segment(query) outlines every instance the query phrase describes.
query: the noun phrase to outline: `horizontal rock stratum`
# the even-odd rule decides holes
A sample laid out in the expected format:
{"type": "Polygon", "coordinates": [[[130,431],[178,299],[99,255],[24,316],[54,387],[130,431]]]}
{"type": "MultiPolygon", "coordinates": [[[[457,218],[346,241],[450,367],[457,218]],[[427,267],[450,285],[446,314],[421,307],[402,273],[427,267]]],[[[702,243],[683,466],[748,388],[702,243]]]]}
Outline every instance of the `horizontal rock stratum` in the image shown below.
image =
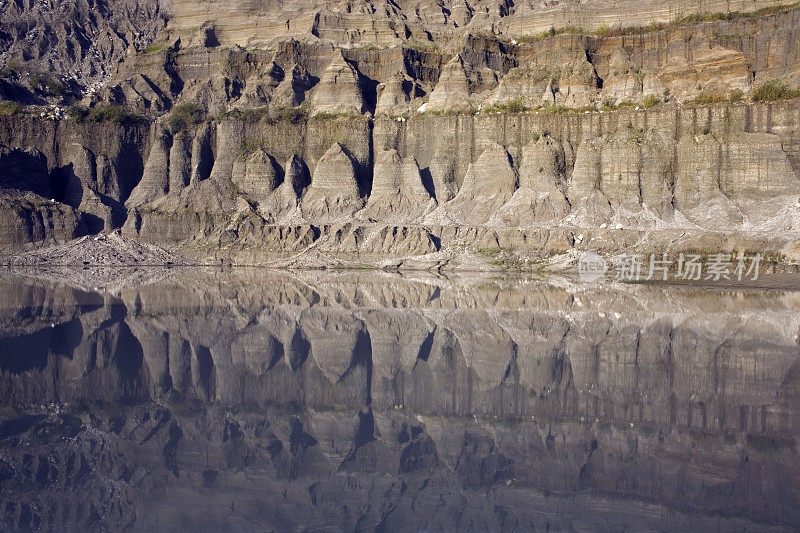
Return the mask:
{"type": "MultiPolygon", "coordinates": [[[[578,248],[604,252],[763,252],[788,263],[800,260],[800,200],[797,87],[800,81],[800,8],[769,2],[659,2],[547,2],[531,5],[477,3],[445,7],[418,2],[391,7],[291,3],[274,9],[252,3],[175,2],[167,9],[151,6],[137,12],[136,24],[151,32],[105,69],[104,82],[83,93],[79,83],[58,95],[52,83],[28,84],[33,63],[22,61],[0,89],[28,107],[4,106],[0,126],[0,191],[4,205],[0,246],[13,250],[114,230],[199,260],[271,265],[490,268],[525,265],[578,248]],[[84,99],[68,111],[53,106],[80,97],[84,99]],[[163,23],[145,25],[146,16],[163,23]]],[[[0,56],[8,67],[11,47],[0,56]]]]}
{"type": "Polygon", "coordinates": [[[538,258],[578,247],[611,253],[633,249],[641,252],[680,251],[771,251],[795,260],[800,232],[800,183],[795,172],[798,158],[796,125],[800,107],[792,101],[784,104],[747,104],[564,115],[547,114],[435,116],[398,120],[351,117],[276,122],[227,119],[175,134],[163,131],[160,125],[61,124],[58,128],[39,127],[42,120],[15,117],[0,143],[32,146],[25,151],[6,151],[0,161],[51,161],[52,169],[31,167],[25,184],[7,173],[8,189],[24,189],[50,182],[60,201],[42,201],[59,225],[30,226],[30,216],[17,209],[3,211],[7,227],[22,228],[5,239],[5,245],[78,236],[87,224],[110,229],[121,222],[124,235],[166,246],[201,259],[227,257],[236,262],[267,264],[284,261],[310,265],[349,263],[450,266],[468,262],[469,252],[513,250],[517,257],[538,258]],[[70,152],[52,152],[61,137],[73,139],[70,152]]]}

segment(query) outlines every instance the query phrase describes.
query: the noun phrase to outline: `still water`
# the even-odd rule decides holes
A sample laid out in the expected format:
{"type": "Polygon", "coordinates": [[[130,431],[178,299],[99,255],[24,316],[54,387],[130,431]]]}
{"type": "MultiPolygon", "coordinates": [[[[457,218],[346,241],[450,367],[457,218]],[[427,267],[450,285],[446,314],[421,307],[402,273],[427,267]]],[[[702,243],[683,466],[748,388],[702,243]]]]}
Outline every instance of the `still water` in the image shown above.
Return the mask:
{"type": "Polygon", "coordinates": [[[647,286],[583,285],[564,280],[544,281],[358,272],[175,271],[167,275],[95,290],[57,282],[54,278],[4,274],[0,281],[0,528],[8,530],[288,530],[334,531],[371,530],[793,530],[800,527],[800,346],[800,292],[731,292],[647,286]]]}

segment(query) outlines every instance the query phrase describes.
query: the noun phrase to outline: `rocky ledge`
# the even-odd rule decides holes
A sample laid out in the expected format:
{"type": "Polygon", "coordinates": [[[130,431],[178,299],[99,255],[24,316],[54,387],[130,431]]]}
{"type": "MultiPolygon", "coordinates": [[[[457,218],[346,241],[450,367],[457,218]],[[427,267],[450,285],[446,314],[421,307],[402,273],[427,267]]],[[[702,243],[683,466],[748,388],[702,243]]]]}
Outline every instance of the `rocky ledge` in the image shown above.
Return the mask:
{"type": "Polygon", "coordinates": [[[0,166],[11,169],[1,175],[8,205],[3,244],[8,249],[121,228],[123,235],[202,261],[298,266],[365,265],[426,268],[530,266],[553,255],[584,249],[606,252],[767,252],[788,263],[798,259],[800,236],[800,185],[796,176],[798,105],[794,101],[778,104],[736,104],[563,114],[537,113],[411,117],[407,119],[333,117],[273,121],[267,117],[254,122],[233,117],[206,122],[172,133],[160,122],[127,125],[83,124],[14,117],[0,131],[0,143],[28,147],[0,153],[0,166]]]}

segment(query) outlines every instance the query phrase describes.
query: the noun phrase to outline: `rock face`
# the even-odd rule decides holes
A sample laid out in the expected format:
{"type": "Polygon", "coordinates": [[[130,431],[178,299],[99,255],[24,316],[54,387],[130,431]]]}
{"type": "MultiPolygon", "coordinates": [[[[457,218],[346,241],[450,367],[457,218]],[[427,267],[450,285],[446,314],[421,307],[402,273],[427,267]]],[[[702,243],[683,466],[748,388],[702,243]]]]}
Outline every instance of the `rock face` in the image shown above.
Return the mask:
{"type": "Polygon", "coordinates": [[[86,234],[87,228],[83,216],[71,206],[64,203],[55,201],[46,156],[35,148],[9,149],[0,145],[0,220],[0,249],[13,250],[38,242],[62,242],[86,234]]]}
{"type": "Polygon", "coordinates": [[[340,50],[325,70],[319,83],[314,92],[312,99],[313,110],[317,113],[350,113],[359,114],[364,111],[364,103],[357,70],[345,60],[340,50]]]}
{"type": "MultiPolygon", "coordinates": [[[[15,127],[0,137],[5,146],[30,147],[6,149],[2,158],[8,191],[44,193],[80,212],[89,233],[123,227],[127,236],[167,245],[191,244],[210,256],[260,264],[298,253],[317,266],[342,259],[404,265],[408,258],[446,252],[425,260],[429,267],[450,263],[465,245],[487,250],[512,250],[521,257],[544,257],[576,247],[615,253],[631,249],[633,238],[640,253],[754,249],[774,250],[793,259],[800,234],[796,101],[774,104],[744,104],[689,108],[676,107],[565,115],[548,114],[432,116],[405,119],[334,118],[253,122],[234,118],[194,125],[173,134],[159,128],[122,130],[119,141],[107,144],[95,140],[109,135],[98,131],[36,131],[38,120],[14,118],[15,127]],[[141,161],[138,183],[130,174],[129,161],[141,161]],[[51,151],[63,136],[72,140],[67,149],[51,151]]],[[[24,231],[18,242],[30,241],[24,231]]]]}
{"type": "Polygon", "coordinates": [[[570,211],[570,206],[563,192],[567,184],[564,148],[556,141],[546,136],[541,136],[538,140],[529,144],[523,148],[522,159],[519,170],[519,187],[505,205],[501,206],[493,215],[501,224],[520,227],[540,224],[547,225],[553,220],[566,218],[570,211]]]}
{"type": "Polygon", "coordinates": [[[298,36],[311,34],[337,43],[382,46],[398,41],[412,39],[422,43],[431,41],[444,46],[471,32],[477,33],[496,32],[509,39],[535,35],[554,28],[581,27],[590,31],[613,26],[645,26],[651,23],[667,23],[679,13],[690,15],[695,13],[749,11],[762,7],[777,6],[782,2],[768,0],[755,3],[750,0],[710,0],[698,5],[678,0],[661,2],[630,0],[618,1],[612,6],[605,0],[562,0],[558,2],[541,2],[512,6],[491,4],[480,0],[449,3],[445,8],[429,0],[407,5],[395,5],[388,9],[376,2],[366,2],[357,9],[345,2],[308,1],[298,4],[283,4],[277,7],[260,6],[241,0],[227,3],[216,0],[199,5],[189,0],[174,0],[172,4],[170,26],[175,33],[192,36],[205,23],[213,20],[216,37],[221,44],[245,46],[257,44],[282,35],[298,36]]]}
{"type": "Polygon", "coordinates": [[[642,285],[591,287],[467,277],[408,276],[383,272],[290,272],[238,269],[231,272],[203,269],[177,271],[170,278],[109,293],[20,276],[0,278],[0,388],[10,409],[0,435],[3,499],[0,521],[6,529],[46,528],[159,530],[192,527],[252,529],[265,522],[293,528],[468,529],[591,529],[599,523],[618,529],[686,530],[698,525],[728,529],[794,528],[800,525],[797,485],[800,469],[795,440],[798,433],[798,299],[778,291],[767,297],[715,291],[672,291],[666,299],[662,288],[642,285]],[[94,518],[80,510],[93,507],[105,510],[94,518]]]}
{"type": "Polygon", "coordinates": [[[470,102],[464,98],[471,93],[463,59],[460,55],[457,55],[446,63],[441,72],[439,81],[434,89],[431,93],[429,101],[425,105],[425,110],[430,111],[452,110],[459,111],[470,111],[470,102]]]}
{"type": "Polygon", "coordinates": [[[377,156],[372,187],[368,201],[364,211],[364,215],[374,221],[384,221],[390,223],[400,222],[405,223],[417,220],[435,208],[436,202],[425,187],[418,163],[413,157],[403,162],[396,150],[392,149],[383,152],[377,156]]]}
{"type": "Polygon", "coordinates": [[[252,154],[241,157],[234,162],[232,173],[232,179],[234,183],[242,193],[256,200],[259,204],[266,200],[282,181],[282,170],[274,158],[262,150],[258,150],[252,154]]]}
{"type": "Polygon", "coordinates": [[[43,243],[64,242],[84,235],[87,231],[82,215],[71,207],[31,193],[21,193],[8,192],[0,194],[0,249],[14,251],[33,243],[43,243]]]}
{"type": "Polygon", "coordinates": [[[48,175],[47,160],[44,154],[35,149],[10,149],[0,146],[0,188],[6,190],[29,191],[47,198],[52,197],[52,190],[48,175]]]}
{"type": "Polygon", "coordinates": [[[482,104],[506,104],[520,100],[532,107],[543,103],[576,107],[668,97],[682,101],[737,89],[745,92],[767,80],[782,78],[797,85],[797,9],[779,9],[780,0],[709,0],[700,4],[674,0],[663,3],[639,0],[619,2],[566,0],[513,6],[488,5],[484,0],[461,2],[445,7],[428,0],[389,9],[370,0],[356,9],[347,2],[310,0],[269,7],[242,0],[227,3],[211,1],[198,5],[190,0],[87,3],[73,0],[58,5],[9,2],[0,19],[0,98],[53,103],[78,95],[133,106],[151,116],[169,111],[177,98],[206,104],[214,114],[224,109],[272,106],[278,109],[301,105],[309,95],[311,111],[337,113],[384,112],[390,114],[414,111],[424,103],[432,110],[466,110],[482,104]],[[630,39],[623,28],[651,28],[633,32],[643,38],[630,39]],[[548,31],[579,28],[548,37],[548,31]],[[761,16],[744,16],[762,7],[761,16]]]}
{"type": "MultiPolygon", "coordinates": [[[[169,191],[172,180],[170,169],[172,137],[166,132],[157,133],[144,167],[142,179],[127,200],[127,204],[134,207],[139,206],[157,199],[165,195],[169,191]]],[[[180,183],[182,178],[175,176],[174,181],[180,183]]],[[[179,160],[175,162],[180,166],[179,160]]]]}
{"type": "Polygon", "coordinates": [[[154,39],[158,31],[164,27],[167,15],[162,4],[155,0],[139,1],[110,1],[86,2],[79,0],[69,0],[63,3],[5,1],[0,10],[0,64],[12,75],[12,79],[31,90],[31,96],[57,96],[64,92],[79,92],[97,83],[106,81],[114,72],[117,64],[129,53],[144,50],[154,39]]]}
{"type": "Polygon", "coordinates": [[[178,0],[167,8],[172,18],[148,50],[126,55],[107,86],[87,96],[82,104],[100,106],[75,119],[59,119],[61,109],[21,110],[5,104],[0,119],[2,190],[39,194],[74,208],[91,234],[123,228],[126,236],[176,246],[203,259],[265,264],[289,258],[315,266],[337,263],[389,267],[469,266],[469,251],[503,250],[533,260],[579,248],[648,253],[720,249],[733,253],[759,248],[793,261],[799,251],[797,99],[792,97],[800,79],[800,8],[760,3],[758,13],[746,2],[704,2],[702,10],[719,9],[728,13],[688,16],[696,6],[658,5],[647,14],[633,14],[645,4],[624,2],[608,10],[598,1],[492,6],[477,4],[396,6],[291,4],[272,9],[234,2],[232,11],[213,1],[198,5],[178,0]],[[535,36],[543,21],[562,21],[551,31],[535,36]],[[641,28],[621,28],[621,21],[653,23],[641,28]]]}
{"type": "Polygon", "coordinates": [[[293,154],[285,164],[285,171],[282,183],[263,201],[258,203],[258,212],[268,222],[275,222],[282,219],[292,219],[299,215],[299,200],[309,184],[311,179],[305,162],[297,154],[293,154]]]}
{"type": "Polygon", "coordinates": [[[722,146],[710,134],[700,138],[682,138],[678,146],[679,171],[675,183],[676,207],[685,211],[689,220],[702,225],[712,218],[755,227],[770,228],[776,231],[791,231],[797,224],[795,216],[781,217],[783,210],[797,200],[797,178],[786,155],[776,137],[770,134],[743,133],[722,146]],[[716,212],[700,206],[700,198],[710,199],[716,212]],[[774,197],[776,200],[767,200],[765,196],[774,197]]]}
{"type": "Polygon", "coordinates": [[[737,101],[768,82],[780,81],[789,88],[798,88],[798,26],[800,8],[777,8],[773,2],[707,2],[690,5],[684,2],[665,10],[663,5],[644,7],[640,0],[605,6],[602,1],[580,2],[569,0],[550,5],[535,4],[501,9],[471,6],[469,21],[459,26],[439,5],[429,7],[438,15],[425,22],[431,13],[414,11],[415,23],[405,18],[403,7],[393,6],[396,23],[372,20],[373,16],[387,17],[384,7],[364,7],[365,13],[355,13],[351,6],[326,3],[321,12],[344,10],[340,15],[304,13],[308,24],[297,22],[297,16],[277,9],[266,14],[255,5],[239,6],[249,19],[223,12],[213,1],[199,11],[187,2],[173,3],[171,22],[158,38],[159,51],[129,56],[111,83],[94,98],[135,106],[143,113],[156,117],[178,102],[198,102],[212,115],[238,109],[268,108],[278,116],[297,106],[312,114],[341,115],[364,113],[387,116],[409,115],[419,111],[444,114],[546,107],[581,109],[674,103],[737,101]],[[206,47],[193,37],[200,27],[204,36],[212,24],[220,45],[206,47]],[[335,30],[324,26],[330,22],[341,26],[335,30]],[[694,10],[704,13],[703,17],[691,17],[694,10]],[[719,9],[720,15],[708,14],[710,9],[719,9]],[[227,26],[236,19],[237,28],[227,26]],[[759,14],[752,9],[768,8],[759,14]]]}
{"type": "MultiPolygon", "coordinates": [[[[510,199],[517,187],[518,179],[509,154],[503,147],[495,143],[490,143],[475,163],[471,164],[468,169],[458,194],[449,202],[442,205],[440,209],[448,219],[457,224],[473,223],[482,224],[488,221],[496,210],[504,203],[510,199]]],[[[438,213],[431,216],[436,217],[438,213]]]]}
{"type": "Polygon", "coordinates": [[[364,204],[359,185],[357,181],[355,164],[349,152],[341,144],[336,143],[327,150],[317,163],[312,176],[311,183],[304,194],[301,207],[303,215],[309,220],[318,220],[325,221],[351,215],[361,208],[364,204]]]}

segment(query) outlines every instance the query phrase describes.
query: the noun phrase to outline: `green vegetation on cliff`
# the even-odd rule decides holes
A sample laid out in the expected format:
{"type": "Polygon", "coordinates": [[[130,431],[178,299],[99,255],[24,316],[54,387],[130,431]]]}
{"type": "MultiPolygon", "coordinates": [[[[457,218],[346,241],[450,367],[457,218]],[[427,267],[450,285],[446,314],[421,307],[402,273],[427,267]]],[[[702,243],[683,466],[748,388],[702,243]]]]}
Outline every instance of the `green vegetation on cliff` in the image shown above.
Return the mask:
{"type": "Polygon", "coordinates": [[[9,101],[0,102],[0,116],[10,116],[18,114],[21,110],[21,106],[17,102],[9,101]]]}
{"type": "Polygon", "coordinates": [[[67,109],[67,116],[78,123],[91,122],[96,122],[100,123],[107,122],[116,124],[142,122],[148,119],[136,111],[121,105],[106,103],[100,103],[91,108],[87,108],[79,105],[72,106],[67,109]]]}
{"type": "Polygon", "coordinates": [[[755,102],[769,102],[782,100],[800,97],[800,90],[789,88],[784,82],[777,80],[772,80],[763,84],[754,90],[752,94],[752,100],[755,102]]]}

